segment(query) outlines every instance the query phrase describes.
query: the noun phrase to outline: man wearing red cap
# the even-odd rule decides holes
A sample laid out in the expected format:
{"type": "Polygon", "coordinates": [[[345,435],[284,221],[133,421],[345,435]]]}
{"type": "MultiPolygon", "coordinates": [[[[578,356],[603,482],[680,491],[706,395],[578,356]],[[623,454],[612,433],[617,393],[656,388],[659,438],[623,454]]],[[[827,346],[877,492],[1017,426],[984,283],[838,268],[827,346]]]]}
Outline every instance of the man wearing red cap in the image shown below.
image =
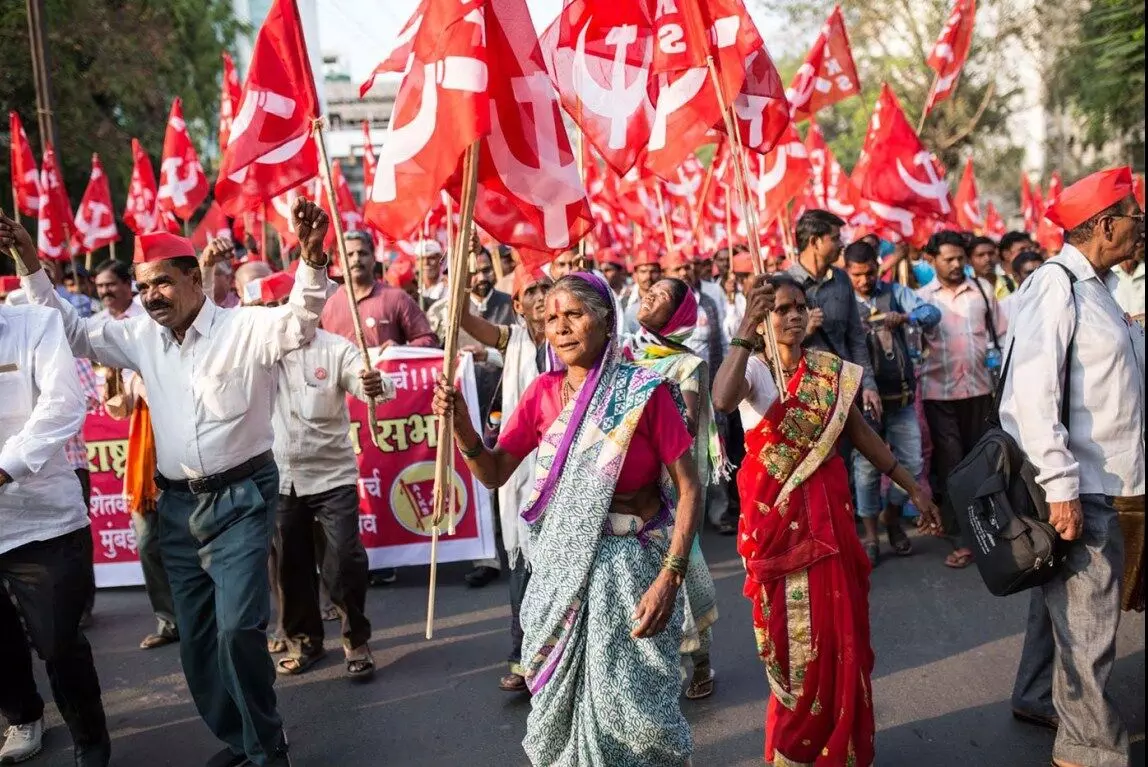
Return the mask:
{"type": "Polygon", "coordinates": [[[190,240],[163,232],[138,237],[134,275],[147,316],[118,321],[79,318],[71,306],[60,300],[37,262],[34,242],[20,225],[0,215],[0,249],[16,248],[20,256],[17,267],[31,302],[59,310],[74,353],[111,367],[139,372],[147,389],[154,426],[162,558],[172,586],[184,673],[202,718],[227,747],[212,759],[210,765],[287,765],[287,746],[273,688],[275,672],[265,645],[270,603],[267,564],[280,483],[273,453],[272,411],[278,361],[313,337],[326,296],[328,259],[322,245],[328,218],[316,205],[300,197],[291,211],[303,252],[290,302],[279,309],[220,309],[207,297],[199,264],[190,240]]]}
{"type": "Polygon", "coordinates": [[[417,264],[414,258],[404,253],[399,253],[386,268],[384,275],[384,279],[389,286],[402,290],[417,303],[419,299],[417,277],[417,264]]]}
{"type": "Polygon", "coordinates": [[[1130,168],[1095,173],[1066,189],[1045,216],[1065,231],[1065,245],[1061,253],[1035,272],[1019,290],[1000,407],[1001,426],[1014,437],[1034,467],[1049,507],[1049,521],[1068,544],[1066,561],[1052,581],[1032,591],[1026,637],[1012,700],[1014,714],[1024,721],[1058,728],[1052,762],[1063,767],[1125,767],[1130,759],[1128,732],[1106,689],[1113,669],[1123,573],[1123,537],[1112,499],[1139,497],[1142,509],[1144,489],[1144,332],[1118,305],[1110,292],[1117,282],[1111,269],[1144,251],[1144,217],[1134,197],[1130,168]]]}
{"type": "Polygon", "coordinates": [[[629,299],[623,306],[623,331],[625,335],[630,336],[636,334],[639,330],[639,324],[637,318],[637,311],[646,292],[658,281],[662,278],[662,269],[660,257],[657,250],[648,244],[638,245],[633,258],[634,289],[630,290],[629,299]]]}
{"type": "MultiPolygon", "coordinates": [[[[514,309],[521,319],[521,323],[497,325],[477,315],[469,304],[461,317],[461,329],[481,344],[498,350],[503,358],[501,406],[507,417],[517,407],[522,395],[534,379],[550,369],[550,357],[545,337],[545,298],[553,282],[542,270],[532,271],[520,264],[514,271],[513,295],[514,309]]],[[[531,453],[498,492],[499,525],[502,543],[508,555],[510,582],[512,651],[509,657],[510,672],[499,681],[499,688],[508,692],[525,692],[526,688],[521,661],[523,634],[519,617],[519,612],[529,579],[529,535],[527,526],[519,514],[523,504],[529,498],[534,482],[534,453],[531,453]]]]}

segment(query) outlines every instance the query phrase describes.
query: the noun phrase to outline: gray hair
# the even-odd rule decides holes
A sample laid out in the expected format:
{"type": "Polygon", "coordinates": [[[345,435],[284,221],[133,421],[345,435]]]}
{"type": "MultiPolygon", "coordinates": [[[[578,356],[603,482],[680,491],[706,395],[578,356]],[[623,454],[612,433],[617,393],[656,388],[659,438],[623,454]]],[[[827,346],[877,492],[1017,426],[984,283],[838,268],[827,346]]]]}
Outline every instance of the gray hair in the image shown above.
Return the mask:
{"type": "Polygon", "coordinates": [[[351,230],[344,233],[343,237],[344,241],[355,240],[365,243],[368,247],[373,249],[374,245],[373,239],[369,232],[362,230],[351,230]]]}
{"type": "MultiPolygon", "coordinates": [[[[586,308],[601,324],[607,336],[614,335],[616,321],[614,301],[608,296],[604,294],[581,273],[572,273],[561,278],[551,288],[550,293],[564,291],[580,301],[586,308]]],[[[606,286],[607,294],[610,289],[606,286]]],[[[592,275],[593,280],[597,278],[592,275]]]]}

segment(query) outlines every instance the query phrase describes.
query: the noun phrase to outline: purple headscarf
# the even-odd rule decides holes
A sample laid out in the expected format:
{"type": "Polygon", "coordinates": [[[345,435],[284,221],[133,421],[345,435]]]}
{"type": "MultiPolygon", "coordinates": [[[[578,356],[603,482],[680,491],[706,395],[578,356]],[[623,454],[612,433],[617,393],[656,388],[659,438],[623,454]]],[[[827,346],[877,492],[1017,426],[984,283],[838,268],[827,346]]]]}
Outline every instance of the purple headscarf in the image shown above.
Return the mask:
{"type": "MultiPolygon", "coordinates": [[[[536,501],[522,511],[522,517],[529,523],[536,522],[548,504],[563,469],[576,435],[600,381],[603,371],[617,360],[617,339],[613,338],[614,318],[606,318],[607,341],[577,395],[570,421],[557,450],[554,461],[536,501]]],[[[612,291],[604,279],[590,272],[575,272],[567,276],[580,279],[589,284],[608,306],[613,307],[612,291]]],[[[552,355],[552,362],[558,361],[552,355]]],[[[565,369],[556,366],[554,370],[565,369]]]]}

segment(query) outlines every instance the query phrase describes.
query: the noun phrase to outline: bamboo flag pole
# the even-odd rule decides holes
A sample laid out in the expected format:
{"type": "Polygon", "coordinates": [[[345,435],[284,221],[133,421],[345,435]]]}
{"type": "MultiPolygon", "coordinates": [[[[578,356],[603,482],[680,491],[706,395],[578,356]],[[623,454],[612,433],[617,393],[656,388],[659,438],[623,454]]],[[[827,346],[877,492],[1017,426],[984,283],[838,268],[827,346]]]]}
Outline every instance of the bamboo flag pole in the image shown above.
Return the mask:
{"type": "Polygon", "coordinates": [[[714,177],[715,167],[717,164],[717,159],[722,147],[723,140],[719,138],[719,142],[706,172],[702,186],[693,227],[691,233],[691,239],[696,239],[704,214],[710,187],[714,177]]]}
{"type": "Polygon", "coordinates": [[[662,190],[662,182],[660,178],[655,178],[654,181],[655,194],[660,216],[663,233],[667,250],[667,255],[671,255],[674,251],[673,238],[671,229],[665,208],[664,200],[662,190]]]}
{"type": "Polygon", "coordinates": [[[938,72],[935,74],[926,99],[926,104],[922,111],[916,130],[917,134],[919,138],[923,129],[929,112],[928,108],[928,104],[939,81],[940,73],[938,72]]]}
{"type": "MultiPolygon", "coordinates": [[[[575,126],[576,138],[577,169],[581,185],[585,188],[586,176],[584,145],[584,135],[581,127],[582,107],[582,103],[580,99],[577,106],[578,118],[575,126]]],[[[585,269],[586,249],[586,237],[584,236],[578,241],[578,257],[580,268],[585,269]]]]}
{"type": "MultiPolygon", "coordinates": [[[[353,328],[365,370],[369,371],[373,369],[358,307],[358,302],[350,285],[350,265],[343,236],[342,223],[340,218],[336,195],[331,178],[331,168],[326,146],[322,118],[314,120],[313,128],[320,157],[322,179],[331,212],[331,225],[334,229],[334,236],[341,269],[344,276],[344,291],[350,304],[353,328]]],[[[371,399],[367,404],[367,418],[373,444],[382,449],[379,441],[375,399],[371,399]]]]}
{"type": "MultiPolygon", "coordinates": [[[[434,477],[430,579],[425,637],[429,640],[433,637],[433,630],[437,581],[437,561],[439,528],[447,511],[451,512],[451,528],[453,532],[453,510],[455,490],[453,479],[454,439],[448,419],[439,419],[434,477]],[[449,490],[451,497],[449,510],[446,494],[449,490]]],[[[464,277],[468,272],[466,266],[460,263],[452,266],[449,276],[448,308],[444,336],[444,351],[443,374],[448,382],[453,382],[457,358],[459,325],[464,305],[467,281],[464,277]]],[[[467,148],[462,161],[462,182],[460,200],[460,222],[455,243],[454,251],[460,261],[470,244],[474,225],[473,217],[476,195],[479,141],[467,148]]]]}
{"type": "MultiPolygon", "coordinates": [[[[724,121],[727,133],[733,143],[732,157],[737,188],[748,230],[748,244],[756,276],[764,273],[760,247],[760,234],[755,211],[751,203],[748,185],[748,168],[744,167],[745,158],[740,136],[737,129],[736,118],[726,101],[712,55],[707,60],[710,76],[724,121]]],[[[776,338],[771,321],[768,317],[763,324],[763,334],[769,361],[781,401],[787,398],[785,377],[778,351],[776,338]]]]}

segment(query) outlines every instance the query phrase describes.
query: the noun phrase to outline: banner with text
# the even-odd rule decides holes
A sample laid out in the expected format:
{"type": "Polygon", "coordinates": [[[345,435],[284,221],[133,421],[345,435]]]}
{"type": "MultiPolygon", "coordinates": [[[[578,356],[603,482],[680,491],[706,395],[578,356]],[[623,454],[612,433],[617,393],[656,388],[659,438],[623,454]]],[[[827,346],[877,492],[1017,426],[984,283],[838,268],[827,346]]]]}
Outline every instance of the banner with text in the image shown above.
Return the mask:
{"type": "MultiPolygon", "coordinates": [[[[370,440],[366,425],[366,405],[349,396],[350,438],[359,464],[360,531],[372,569],[427,564],[430,560],[430,523],[438,418],[431,413],[434,379],[442,367],[442,350],[393,347],[382,353],[376,366],[396,384],[396,400],[377,406],[379,448],[370,440]]],[[[143,579],[130,516],[121,493],[127,457],[128,421],[111,419],[102,408],[88,415],[83,431],[87,446],[92,489],[90,511],[97,587],[142,585],[143,579]]],[[[454,473],[456,535],[439,537],[439,563],[495,557],[495,540],[491,494],[470,473],[456,451],[454,473]]],[[[459,383],[471,414],[478,413],[473,361],[469,355],[462,355],[459,366],[459,383]]]]}

